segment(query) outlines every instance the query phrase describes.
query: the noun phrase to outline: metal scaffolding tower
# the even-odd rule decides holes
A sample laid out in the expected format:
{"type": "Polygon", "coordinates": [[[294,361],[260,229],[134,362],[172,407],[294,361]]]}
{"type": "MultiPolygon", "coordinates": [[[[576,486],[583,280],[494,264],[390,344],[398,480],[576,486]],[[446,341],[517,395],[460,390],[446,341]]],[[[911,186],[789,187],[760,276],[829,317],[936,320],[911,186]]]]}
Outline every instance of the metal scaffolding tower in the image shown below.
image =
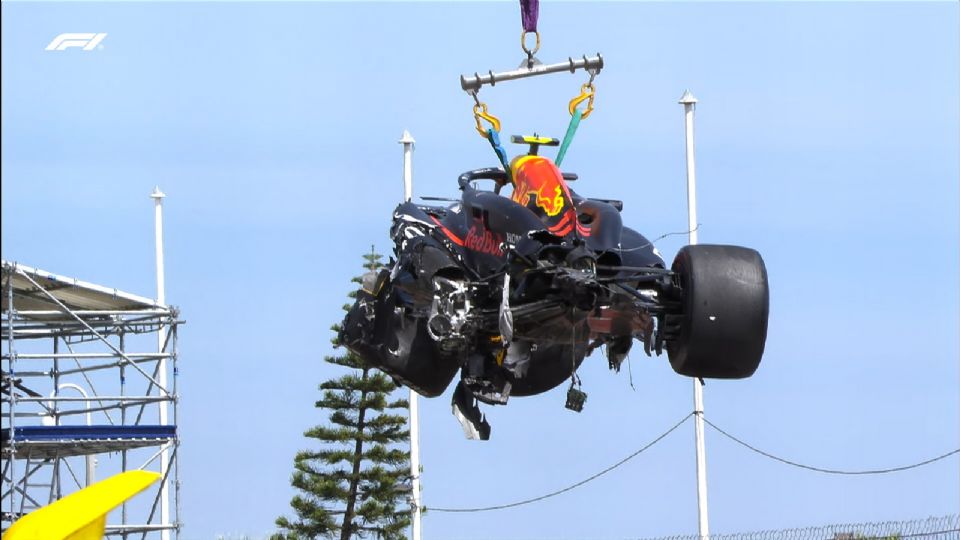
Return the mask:
{"type": "Polygon", "coordinates": [[[145,298],[14,263],[2,261],[2,386],[2,496],[0,514],[4,530],[25,514],[107,476],[133,469],[161,471],[161,481],[111,515],[105,533],[113,538],[179,536],[180,523],[177,415],[177,329],[182,322],[176,308],[145,298]],[[161,509],[170,504],[174,510],[166,520],[161,509]],[[173,415],[165,414],[169,405],[173,415]]]}

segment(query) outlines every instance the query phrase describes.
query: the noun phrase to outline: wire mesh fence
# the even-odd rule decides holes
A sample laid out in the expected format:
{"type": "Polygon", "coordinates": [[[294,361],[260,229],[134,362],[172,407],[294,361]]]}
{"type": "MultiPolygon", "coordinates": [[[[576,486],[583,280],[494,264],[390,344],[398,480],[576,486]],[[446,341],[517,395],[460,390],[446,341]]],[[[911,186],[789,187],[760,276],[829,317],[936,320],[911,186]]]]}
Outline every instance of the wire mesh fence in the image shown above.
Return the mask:
{"type": "MultiPolygon", "coordinates": [[[[849,524],[837,524],[800,528],[725,534],[711,534],[708,540],[906,540],[911,539],[934,540],[960,540],[960,515],[945,516],[905,521],[895,521],[849,524]]],[[[647,540],[707,540],[698,534],[661,537],[647,540]]]]}

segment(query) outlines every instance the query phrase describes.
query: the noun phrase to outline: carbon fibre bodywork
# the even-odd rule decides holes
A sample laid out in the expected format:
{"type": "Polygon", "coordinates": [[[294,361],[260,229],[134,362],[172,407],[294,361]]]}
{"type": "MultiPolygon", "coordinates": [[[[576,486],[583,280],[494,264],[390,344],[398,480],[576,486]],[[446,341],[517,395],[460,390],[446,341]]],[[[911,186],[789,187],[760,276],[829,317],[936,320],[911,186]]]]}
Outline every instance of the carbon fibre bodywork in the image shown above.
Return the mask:
{"type": "MultiPolygon", "coordinates": [[[[526,162],[539,168],[513,168],[510,179],[502,169],[480,169],[460,176],[461,201],[444,207],[403,202],[394,210],[391,234],[395,247],[390,266],[367,276],[342,327],[340,342],[375,366],[426,397],[440,396],[458,373],[462,374],[453,400],[473,424],[484,424],[473,399],[490,404],[505,404],[509,397],[539,394],[570,380],[575,387],[577,368],[592,350],[605,345],[609,367],[617,371],[636,338],[648,354],[675,351],[685,359],[672,367],[684,375],[735,378],[749,376],[759,363],[766,332],[767,295],[766,274],[758,255],[746,267],[756,293],[742,309],[753,310],[762,328],[740,329],[754,345],[749,358],[724,363],[680,340],[699,340],[699,335],[690,333],[690,317],[699,318],[699,309],[688,305],[702,299],[685,296],[684,288],[693,289],[687,270],[683,276],[669,269],[648,238],[622,224],[619,201],[583,198],[566,185],[577,176],[562,173],[548,159],[534,156],[526,162]],[[493,179],[495,191],[477,190],[476,180],[493,179]],[[515,188],[510,197],[499,194],[505,184],[515,188]]],[[[721,245],[720,266],[732,250],[755,251],[721,245]]],[[[726,281],[698,288],[702,291],[726,287],[726,281]]],[[[701,268],[700,257],[694,249],[691,268],[701,268]]],[[[719,279],[740,279],[731,275],[719,279]]]]}

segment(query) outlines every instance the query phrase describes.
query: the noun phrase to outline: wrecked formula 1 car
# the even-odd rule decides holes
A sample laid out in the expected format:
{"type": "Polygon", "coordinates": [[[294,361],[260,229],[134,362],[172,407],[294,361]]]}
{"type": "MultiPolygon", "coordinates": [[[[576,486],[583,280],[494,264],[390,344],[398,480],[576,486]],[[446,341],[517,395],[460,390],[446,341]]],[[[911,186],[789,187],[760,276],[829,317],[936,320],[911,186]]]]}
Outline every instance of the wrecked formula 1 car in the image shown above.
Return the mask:
{"type": "Polygon", "coordinates": [[[556,139],[514,136],[514,141],[530,144],[530,153],[514,158],[508,171],[498,168],[471,170],[459,176],[461,199],[448,207],[403,203],[394,212],[391,234],[396,246],[390,266],[364,276],[360,291],[341,328],[340,343],[423,396],[440,396],[459,371],[461,376],[453,396],[454,412],[470,438],[488,439],[490,429],[476,402],[502,406],[511,397],[536,395],[571,380],[567,407],[579,411],[586,397],[577,384],[576,370],[587,355],[604,345],[610,369],[618,370],[637,339],[648,355],[666,353],[675,372],[691,377],[733,379],[752,376],[761,361],[766,337],[769,293],[765,266],[759,254],[750,248],[724,245],[689,245],[680,250],[669,269],[648,238],[621,223],[621,201],[581,197],[567,185],[578,176],[562,172],[550,159],[537,155],[539,145],[556,145],[556,139]],[[477,189],[481,179],[494,182],[492,191],[477,189]]]}

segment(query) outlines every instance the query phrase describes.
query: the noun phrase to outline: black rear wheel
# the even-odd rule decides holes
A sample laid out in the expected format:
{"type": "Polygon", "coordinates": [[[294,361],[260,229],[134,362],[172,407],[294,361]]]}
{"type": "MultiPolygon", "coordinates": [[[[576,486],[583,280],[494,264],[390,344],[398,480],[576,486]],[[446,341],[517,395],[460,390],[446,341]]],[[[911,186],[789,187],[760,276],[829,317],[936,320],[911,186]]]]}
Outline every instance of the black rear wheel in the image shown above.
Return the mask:
{"type": "Polygon", "coordinates": [[[694,377],[732,379],[749,377],[755,372],[761,360],[766,338],[769,308],[769,291],[766,268],[758,251],[738,246],[712,245],[687,245],[679,251],[672,265],[682,294],[682,310],[678,332],[666,345],[669,359],[674,370],[680,374],[694,377]]]}

